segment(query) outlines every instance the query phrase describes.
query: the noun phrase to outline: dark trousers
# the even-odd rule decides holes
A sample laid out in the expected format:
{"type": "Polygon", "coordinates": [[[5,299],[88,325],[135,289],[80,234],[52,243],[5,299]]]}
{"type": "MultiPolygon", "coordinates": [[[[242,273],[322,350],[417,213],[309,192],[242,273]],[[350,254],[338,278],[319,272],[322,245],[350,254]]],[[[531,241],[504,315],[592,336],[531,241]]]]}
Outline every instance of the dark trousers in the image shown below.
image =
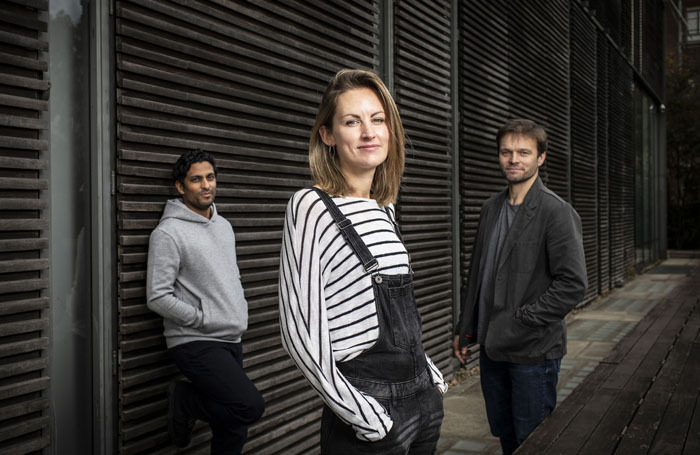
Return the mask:
{"type": "Polygon", "coordinates": [[[212,430],[211,455],[228,454],[240,454],[247,437],[247,428],[262,416],[264,409],[264,402],[260,393],[244,372],[242,366],[242,348],[240,343],[229,343],[210,341],[196,341],[176,346],[168,351],[181,373],[191,381],[182,397],[182,406],[186,413],[200,420],[208,422],[212,430]]]}
{"type": "Polygon", "coordinates": [[[391,430],[383,439],[375,442],[362,441],[356,437],[354,430],[340,419],[325,405],[323,412],[321,427],[321,453],[335,455],[353,455],[370,454],[393,455],[431,455],[435,453],[443,417],[443,405],[441,393],[435,385],[430,386],[412,395],[394,399],[377,399],[389,412],[394,424],[391,430]]]}
{"type": "Polygon", "coordinates": [[[487,356],[485,349],[480,349],[480,370],[481,382],[490,428],[493,435],[500,438],[504,455],[510,455],[554,409],[556,405],[556,389],[561,359],[546,360],[534,365],[526,365],[494,361],[487,356]]]}

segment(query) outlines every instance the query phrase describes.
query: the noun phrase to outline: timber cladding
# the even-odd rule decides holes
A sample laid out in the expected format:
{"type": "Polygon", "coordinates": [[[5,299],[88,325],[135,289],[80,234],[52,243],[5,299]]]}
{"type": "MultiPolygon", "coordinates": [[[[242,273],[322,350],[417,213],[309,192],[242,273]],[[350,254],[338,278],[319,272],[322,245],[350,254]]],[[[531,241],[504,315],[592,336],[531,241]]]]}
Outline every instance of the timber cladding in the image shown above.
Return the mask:
{"type": "Polygon", "coordinates": [[[599,256],[598,243],[599,239],[597,185],[597,141],[596,132],[597,104],[596,95],[598,78],[596,60],[597,44],[597,31],[587,18],[583,10],[577,7],[571,7],[571,35],[581,39],[571,40],[571,155],[571,182],[572,202],[581,218],[583,230],[583,240],[589,286],[584,300],[590,300],[598,296],[599,266],[599,256]]]}
{"type": "MultiPolygon", "coordinates": [[[[118,362],[119,420],[118,449],[121,454],[173,453],[166,432],[166,385],[178,373],[166,354],[161,318],[148,310],[144,301],[148,236],[159,220],[166,199],[176,197],[169,172],[176,158],[186,149],[201,148],[214,154],[218,164],[217,210],[230,221],[236,234],[238,259],[250,314],[249,327],[243,339],[246,372],[265,396],[266,411],[262,421],[250,429],[246,452],[260,454],[313,453],[317,450],[321,403],[281,347],[278,317],[277,290],[280,246],[286,203],[293,192],[310,184],[307,160],[309,135],[319,101],[330,76],[343,67],[377,69],[379,48],[379,4],[372,1],[345,3],[273,1],[240,2],[183,0],[166,2],[142,0],[116,2],[117,113],[118,127],[117,164],[118,256],[118,362]]],[[[188,453],[207,451],[209,436],[208,426],[200,422],[188,453]]]]}
{"type": "Polygon", "coordinates": [[[48,1],[15,1],[4,6],[0,24],[0,453],[11,455],[37,451],[50,445],[47,391],[49,387],[48,366],[49,297],[47,297],[49,261],[45,253],[49,247],[47,213],[48,205],[48,181],[46,177],[48,144],[45,133],[48,128],[45,113],[48,109],[48,50],[46,14],[48,1]]]}
{"type": "MultiPolygon", "coordinates": [[[[495,140],[498,130],[505,120],[512,118],[530,118],[548,129],[549,151],[540,172],[543,182],[561,197],[571,202],[569,178],[570,157],[570,55],[569,14],[570,2],[563,0],[548,2],[546,9],[534,6],[533,2],[514,2],[499,0],[490,2],[460,1],[460,44],[459,48],[460,110],[461,119],[459,135],[461,244],[460,259],[462,284],[465,284],[471,267],[471,257],[481,207],[485,200],[506,188],[499,166],[498,149],[495,140]]],[[[471,366],[476,366],[476,359],[474,355],[471,366]]]]}
{"type": "Polygon", "coordinates": [[[50,383],[47,373],[49,339],[47,334],[50,324],[48,316],[50,300],[45,291],[49,288],[47,251],[49,246],[47,213],[48,205],[47,153],[49,148],[45,132],[49,128],[45,114],[48,109],[48,49],[46,13],[49,1],[16,1],[4,3],[0,21],[0,452],[9,455],[23,454],[38,451],[50,445],[47,391],[50,383]]]}
{"type": "MultiPolygon", "coordinates": [[[[167,357],[160,318],[145,307],[145,280],[148,237],[160,218],[166,200],[176,196],[170,177],[171,166],[183,151],[197,147],[213,153],[219,166],[217,208],[234,226],[243,285],[250,308],[249,330],[244,337],[245,367],[268,403],[263,420],[250,429],[246,454],[317,454],[321,403],[281,347],[278,320],[277,279],[284,213],[290,194],[310,183],[307,159],[308,137],[320,98],[330,77],[341,67],[370,68],[390,80],[408,136],[406,168],[396,211],[416,276],[416,297],[423,322],[425,350],[448,376],[454,368],[449,347],[454,317],[452,282],[467,277],[481,203],[504,187],[494,141],[498,127],[509,117],[529,117],[547,126],[550,133],[550,150],[542,176],[546,184],[575,207],[581,216],[590,285],[586,300],[605,293],[623,279],[634,258],[634,180],[632,148],[633,23],[628,2],[587,2],[598,10],[575,0],[537,1],[397,0],[392,1],[192,0],[117,0],[114,5],[115,31],[117,140],[116,149],[116,192],[118,249],[117,451],[122,454],[175,453],[166,436],[166,384],[179,373],[167,357]],[[453,229],[453,204],[459,204],[458,230],[453,229]],[[454,277],[453,266],[458,258],[460,277],[454,277]]],[[[180,453],[207,452],[209,437],[208,425],[198,423],[192,446],[180,453]]],[[[646,60],[645,73],[654,82],[659,70],[646,60]]],[[[648,22],[644,31],[647,41],[659,29],[648,22]]],[[[656,11],[653,2],[645,2],[645,11],[656,11]]]]}
{"type": "Polygon", "coordinates": [[[453,5],[451,1],[398,1],[394,12],[395,34],[395,93],[407,137],[406,164],[398,206],[398,219],[400,228],[410,255],[415,278],[416,299],[422,321],[424,349],[445,375],[451,372],[452,304],[453,260],[452,203],[453,180],[452,171],[454,154],[452,109],[451,54],[452,33],[451,22],[453,5]]]}

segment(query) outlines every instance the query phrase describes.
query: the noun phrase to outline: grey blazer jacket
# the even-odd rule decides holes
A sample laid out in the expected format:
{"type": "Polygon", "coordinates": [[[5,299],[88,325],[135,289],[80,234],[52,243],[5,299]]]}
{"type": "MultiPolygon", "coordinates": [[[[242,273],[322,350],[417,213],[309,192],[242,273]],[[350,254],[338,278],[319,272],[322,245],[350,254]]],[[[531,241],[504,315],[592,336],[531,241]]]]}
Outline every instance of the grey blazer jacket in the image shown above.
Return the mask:
{"type": "MultiPolygon", "coordinates": [[[[563,317],[582,300],[587,286],[587,278],[580,218],[572,206],[545,187],[538,177],[526,196],[512,224],[496,262],[494,281],[494,298],[484,347],[489,357],[494,360],[525,364],[533,364],[543,360],[561,358],[566,352],[566,329],[563,317]]],[[[461,298],[462,311],[456,330],[462,346],[469,344],[468,335],[476,341],[477,314],[482,270],[485,256],[484,251],[495,228],[499,212],[508,194],[508,189],[486,200],[482,207],[467,285],[462,289],[461,298]]]]}

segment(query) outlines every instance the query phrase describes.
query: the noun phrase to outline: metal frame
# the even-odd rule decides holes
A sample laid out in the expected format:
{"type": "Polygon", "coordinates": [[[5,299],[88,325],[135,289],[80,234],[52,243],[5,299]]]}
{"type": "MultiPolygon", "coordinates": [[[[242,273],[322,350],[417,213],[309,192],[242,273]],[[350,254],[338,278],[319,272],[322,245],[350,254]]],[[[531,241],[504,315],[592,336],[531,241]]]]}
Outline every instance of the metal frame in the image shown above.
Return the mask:
{"type": "Polygon", "coordinates": [[[93,361],[93,449],[95,454],[109,455],[115,452],[114,404],[116,397],[112,362],[115,337],[113,319],[116,290],[113,278],[116,258],[114,231],[116,222],[112,186],[115,147],[114,120],[114,43],[112,8],[110,0],[98,0],[91,4],[91,32],[90,49],[91,71],[91,158],[92,263],[93,361]]]}
{"type": "Polygon", "coordinates": [[[380,12],[381,16],[380,21],[382,25],[381,34],[381,47],[380,54],[379,71],[385,84],[391,93],[395,98],[394,75],[394,0],[385,0],[380,3],[380,12]]]}
{"type": "Polygon", "coordinates": [[[453,182],[452,203],[453,249],[452,253],[453,261],[453,326],[459,319],[461,304],[461,268],[460,257],[461,247],[460,208],[461,204],[460,189],[460,162],[459,158],[460,144],[460,108],[459,99],[460,95],[459,84],[459,43],[460,39],[459,24],[459,0],[452,0],[452,47],[451,51],[452,65],[452,93],[453,115],[452,121],[453,143],[453,182]]]}

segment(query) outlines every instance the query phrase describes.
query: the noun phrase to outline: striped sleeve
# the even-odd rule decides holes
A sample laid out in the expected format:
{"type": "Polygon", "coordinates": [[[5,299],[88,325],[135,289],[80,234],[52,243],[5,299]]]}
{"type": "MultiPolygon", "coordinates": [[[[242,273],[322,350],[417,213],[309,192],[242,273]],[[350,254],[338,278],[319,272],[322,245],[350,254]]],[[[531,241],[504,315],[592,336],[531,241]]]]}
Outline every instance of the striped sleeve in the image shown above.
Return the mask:
{"type": "Polygon", "coordinates": [[[281,333],[283,346],[305,377],[335,414],[344,421],[351,425],[359,439],[369,441],[381,440],[389,431],[394,424],[385,409],[373,398],[359,391],[349,383],[337,368],[333,352],[325,298],[319,239],[323,227],[318,225],[323,203],[315,197],[308,196],[314,191],[299,191],[290,201],[287,207],[280,260],[280,279],[279,284],[281,333]]]}
{"type": "Polygon", "coordinates": [[[448,385],[446,381],[445,381],[441,372],[428,356],[426,353],[426,358],[429,368],[430,372],[433,382],[440,390],[443,394],[448,390],[448,385]]]}

